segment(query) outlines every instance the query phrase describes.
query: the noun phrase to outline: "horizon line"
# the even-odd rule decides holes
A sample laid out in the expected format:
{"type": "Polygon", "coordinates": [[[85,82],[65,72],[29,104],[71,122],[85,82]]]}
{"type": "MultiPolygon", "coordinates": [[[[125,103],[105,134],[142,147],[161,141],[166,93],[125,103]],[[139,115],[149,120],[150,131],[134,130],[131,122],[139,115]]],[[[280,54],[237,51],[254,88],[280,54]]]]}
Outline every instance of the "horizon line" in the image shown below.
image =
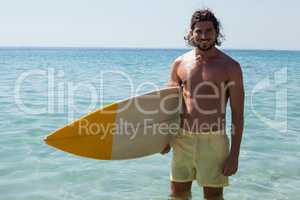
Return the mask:
{"type": "MultiPolygon", "coordinates": [[[[141,49],[148,50],[146,49],[153,50],[187,50],[192,48],[190,47],[125,47],[119,46],[121,47],[113,46],[66,46],[34,46],[36,45],[28,46],[1,46],[0,44],[0,49],[141,49]]],[[[232,48],[228,47],[230,48],[220,48],[218,49],[225,50],[233,50],[248,51],[246,50],[255,51],[300,51],[300,49],[270,49],[250,48],[232,48]]]]}

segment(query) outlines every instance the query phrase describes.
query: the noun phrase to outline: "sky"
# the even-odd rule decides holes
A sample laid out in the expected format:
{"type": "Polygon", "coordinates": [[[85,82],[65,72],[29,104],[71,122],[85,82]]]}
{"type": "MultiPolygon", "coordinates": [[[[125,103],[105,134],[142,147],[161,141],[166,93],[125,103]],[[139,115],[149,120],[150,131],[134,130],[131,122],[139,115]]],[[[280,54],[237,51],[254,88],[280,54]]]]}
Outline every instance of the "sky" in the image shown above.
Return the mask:
{"type": "Polygon", "coordinates": [[[189,30],[189,23],[191,16],[195,10],[207,7],[214,11],[216,16],[221,22],[226,39],[221,48],[234,49],[251,49],[300,50],[300,28],[298,20],[300,20],[300,1],[294,0],[194,0],[68,0],[0,0],[0,46],[11,46],[16,47],[27,46],[50,47],[103,47],[156,48],[186,48],[187,46],[183,38],[189,30]]]}

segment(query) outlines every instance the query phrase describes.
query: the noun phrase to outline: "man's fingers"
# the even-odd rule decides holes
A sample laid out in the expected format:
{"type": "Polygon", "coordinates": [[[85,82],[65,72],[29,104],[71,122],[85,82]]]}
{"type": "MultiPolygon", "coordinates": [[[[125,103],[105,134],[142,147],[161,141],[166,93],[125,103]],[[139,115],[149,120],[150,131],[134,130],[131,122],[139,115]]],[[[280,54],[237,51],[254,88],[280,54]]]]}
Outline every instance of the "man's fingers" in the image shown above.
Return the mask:
{"type": "Polygon", "coordinates": [[[227,174],[228,168],[226,164],[225,165],[223,169],[223,175],[226,176],[227,176],[227,174]]]}
{"type": "Polygon", "coordinates": [[[164,154],[165,154],[169,152],[170,150],[170,146],[168,145],[159,153],[164,154]]]}
{"type": "Polygon", "coordinates": [[[226,170],[224,174],[222,175],[226,176],[230,176],[231,175],[229,170],[226,170]]]}
{"type": "Polygon", "coordinates": [[[226,176],[230,176],[236,173],[235,172],[233,169],[228,168],[228,170],[227,168],[223,175],[226,176]]]}
{"type": "Polygon", "coordinates": [[[225,165],[223,171],[223,175],[225,176],[229,176],[233,174],[233,171],[231,167],[227,165],[225,165]]]}

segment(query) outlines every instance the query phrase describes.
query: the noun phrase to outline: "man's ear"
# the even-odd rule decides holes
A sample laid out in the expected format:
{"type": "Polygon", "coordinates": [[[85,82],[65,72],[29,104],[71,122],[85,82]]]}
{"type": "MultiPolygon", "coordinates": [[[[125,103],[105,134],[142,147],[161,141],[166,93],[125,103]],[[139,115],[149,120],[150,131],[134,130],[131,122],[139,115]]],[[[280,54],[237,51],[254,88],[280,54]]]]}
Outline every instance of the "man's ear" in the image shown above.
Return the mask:
{"type": "Polygon", "coordinates": [[[192,30],[189,30],[188,35],[187,33],[186,39],[190,41],[193,35],[193,34],[192,30]]]}
{"type": "Polygon", "coordinates": [[[193,41],[192,43],[193,39],[193,32],[191,29],[187,32],[189,33],[183,38],[188,42],[189,45],[193,45],[193,41]]]}

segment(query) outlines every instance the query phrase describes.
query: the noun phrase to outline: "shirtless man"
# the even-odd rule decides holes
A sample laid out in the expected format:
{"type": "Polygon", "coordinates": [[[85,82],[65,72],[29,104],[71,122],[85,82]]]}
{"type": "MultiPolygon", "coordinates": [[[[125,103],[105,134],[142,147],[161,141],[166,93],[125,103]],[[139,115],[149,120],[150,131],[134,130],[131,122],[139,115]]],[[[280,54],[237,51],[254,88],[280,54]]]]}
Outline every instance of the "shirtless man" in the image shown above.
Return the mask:
{"type": "Polygon", "coordinates": [[[197,180],[198,184],[203,188],[204,198],[208,200],[218,200],[223,199],[223,187],[228,185],[228,177],[236,173],[238,168],[238,161],[243,129],[244,95],[242,72],[239,63],[215,47],[220,44],[220,39],[221,35],[219,27],[219,22],[210,10],[204,9],[195,12],[192,17],[190,27],[190,31],[186,39],[194,49],[177,58],[172,65],[171,73],[170,86],[181,86],[183,93],[183,103],[181,115],[181,127],[179,133],[171,140],[170,144],[162,151],[162,155],[168,152],[173,147],[172,166],[170,177],[171,181],[171,198],[185,200],[191,198],[191,186],[193,180],[197,180]],[[229,98],[232,113],[231,136],[231,146],[229,150],[229,141],[225,132],[225,117],[226,105],[229,98]]]}

